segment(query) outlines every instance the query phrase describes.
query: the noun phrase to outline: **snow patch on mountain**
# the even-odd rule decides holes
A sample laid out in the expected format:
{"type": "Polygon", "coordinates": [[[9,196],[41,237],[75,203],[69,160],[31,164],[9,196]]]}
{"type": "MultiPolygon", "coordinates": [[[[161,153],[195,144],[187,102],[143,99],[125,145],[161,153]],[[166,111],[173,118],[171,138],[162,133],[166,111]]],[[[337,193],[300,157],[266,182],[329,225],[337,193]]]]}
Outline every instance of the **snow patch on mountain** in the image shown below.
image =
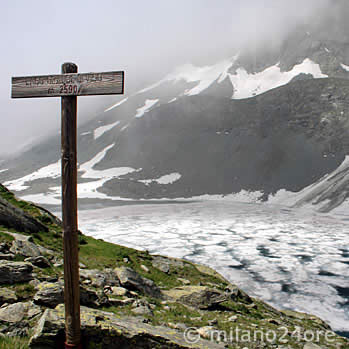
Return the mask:
{"type": "MultiPolygon", "coordinates": [[[[330,193],[341,186],[346,187],[346,183],[349,183],[349,154],[337,169],[330,173],[324,176],[316,182],[310,185],[298,192],[290,192],[283,189],[278,191],[277,193],[268,197],[268,203],[299,207],[300,206],[310,206],[314,209],[320,209],[330,202],[327,200],[317,202],[318,198],[325,193],[330,193]]],[[[348,205],[349,207],[349,200],[343,198],[343,202],[339,206],[348,205]]],[[[342,194],[345,194],[344,190],[342,194]]]]}
{"type": "MultiPolygon", "coordinates": [[[[113,143],[106,147],[101,151],[97,154],[90,160],[79,167],[79,171],[84,172],[81,176],[82,178],[95,179],[97,180],[93,181],[84,183],[78,183],[78,198],[97,198],[104,199],[108,198],[107,195],[98,192],[97,189],[101,187],[108,181],[114,178],[117,178],[123,175],[137,171],[136,169],[128,167],[122,167],[110,168],[103,170],[95,170],[94,167],[96,165],[104,158],[108,151],[114,147],[116,143],[113,143]]],[[[50,188],[57,192],[58,188],[50,188]]]]}
{"type": "Polygon", "coordinates": [[[166,175],[159,177],[161,178],[155,179],[139,180],[139,182],[141,182],[147,185],[148,185],[153,182],[155,182],[159,184],[166,185],[171,184],[177,181],[181,178],[181,174],[177,173],[172,173],[167,175],[166,175]]]}
{"type": "Polygon", "coordinates": [[[346,64],[341,64],[341,67],[348,72],[349,72],[349,66],[345,65],[346,64]]]}
{"type": "Polygon", "coordinates": [[[320,66],[309,59],[305,59],[302,63],[294,66],[292,70],[286,72],[282,72],[278,64],[265,69],[264,71],[258,73],[250,74],[243,68],[239,68],[236,70],[236,74],[228,74],[231,81],[234,87],[234,92],[233,99],[239,99],[248,98],[265,92],[274,88],[279,87],[288,83],[295,77],[301,73],[310,74],[315,78],[327,78],[328,76],[322,73],[320,66]]]}
{"type": "MultiPolygon", "coordinates": [[[[219,83],[223,82],[226,77],[228,76],[228,72],[238,58],[238,54],[231,59],[221,61],[214,65],[208,66],[199,67],[189,63],[181,66],[174,70],[174,72],[169,74],[163,79],[137,92],[137,94],[147,92],[159,86],[163,83],[171,81],[175,82],[184,81],[190,83],[197,82],[197,84],[194,88],[186,90],[184,93],[184,95],[192,96],[200,93],[206,89],[215,81],[219,83]]],[[[170,102],[174,101],[176,99],[174,97],[170,102]]]]}
{"type": "Polygon", "coordinates": [[[0,169],[0,173],[2,173],[8,171],[8,169],[2,169],[1,171],[0,169]]]}
{"type": "Polygon", "coordinates": [[[128,100],[128,97],[127,97],[123,99],[110,107],[105,110],[104,112],[107,112],[119,106],[124,103],[128,100]]]}
{"type": "Polygon", "coordinates": [[[176,81],[183,80],[187,82],[199,82],[193,89],[188,90],[183,94],[190,96],[196,95],[200,93],[209,87],[216,79],[219,84],[228,76],[228,71],[234,63],[237,57],[232,60],[225,60],[211,66],[197,67],[191,64],[187,64],[180,67],[172,74],[168,75],[168,80],[174,80],[176,81]]]}
{"type": "Polygon", "coordinates": [[[100,137],[106,132],[110,130],[119,124],[120,124],[120,121],[117,121],[111,124],[107,125],[106,125],[99,127],[98,128],[94,130],[94,139],[98,139],[100,137]]]}
{"type": "MultiPolygon", "coordinates": [[[[177,97],[181,96],[193,96],[201,93],[209,87],[213,82],[222,83],[228,76],[234,88],[233,99],[242,99],[251,97],[265,92],[271,89],[282,86],[288,83],[295,77],[302,73],[305,74],[310,74],[315,78],[327,78],[328,75],[323,74],[319,65],[308,58],[301,63],[296,65],[289,71],[281,71],[279,64],[267,68],[261,72],[249,74],[244,67],[238,67],[235,74],[229,73],[229,71],[235,64],[238,58],[238,54],[231,59],[224,60],[216,64],[209,66],[198,67],[188,63],[177,68],[174,72],[169,74],[163,79],[139,91],[137,94],[147,92],[157,87],[166,82],[175,82],[184,81],[187,83],[197,83],[195,87],[186,90],[178,96],[173,98],[168,103],[175,101],[177,97]]],[[[143,108],[149,110],[148,106],[152,100],[146,100],[149,102],[143,107],[138,109],[136,116],[143,116],[143,108]]],[[[349,69],[349,67],[342,64],[343,69],[349,69]]]]}
{"type": "Polygon", "coordinates": [[[88,135],[92,133],[91,131],[86,131],[88,132],[84,132],[79,135],[82,136],[88,135]]]}
{"type": "Polygon", "coordinates": [[[129,126],[129,124],[127,124],[123,126],[120,131],[122,132],[122,131],[126,130],[129,126]]]}
{"type": "Polygon", "coordinates": [[[147,99],[143,107],[137,109],[135,117],[137,117],[137,118],[141,117],[147,112],[157,103],[158,103],[159,99],[153,99],[155,100],[149,99],[147,99]]]}
{"type": "Polygon", "coordinates": [[[30,174],[18,179],[8,181],[3,184],[10,190],[16,191],[20,191],[28,189],[30,186],[24,184],[38,179],[49,178],[58,178],[61,174],[61,159],[56,162],[41,168],[38,170],[30,174]]]}

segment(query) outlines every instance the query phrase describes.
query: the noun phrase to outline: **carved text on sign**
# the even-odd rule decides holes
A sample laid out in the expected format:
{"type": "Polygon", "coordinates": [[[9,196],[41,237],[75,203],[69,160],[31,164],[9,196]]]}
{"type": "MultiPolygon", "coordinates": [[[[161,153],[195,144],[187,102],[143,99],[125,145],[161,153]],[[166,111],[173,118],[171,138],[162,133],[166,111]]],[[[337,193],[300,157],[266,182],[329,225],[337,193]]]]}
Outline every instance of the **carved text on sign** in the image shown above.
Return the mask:
{"type": "Polygon", "coordinates": [[[112,72],[72,74],[65,74],[42,76],[16,77],[12,78],[12,98],[20,98],[66,96],[98,95],[119,94],[123,94],[124,88],[124,72],[112,72]]]}

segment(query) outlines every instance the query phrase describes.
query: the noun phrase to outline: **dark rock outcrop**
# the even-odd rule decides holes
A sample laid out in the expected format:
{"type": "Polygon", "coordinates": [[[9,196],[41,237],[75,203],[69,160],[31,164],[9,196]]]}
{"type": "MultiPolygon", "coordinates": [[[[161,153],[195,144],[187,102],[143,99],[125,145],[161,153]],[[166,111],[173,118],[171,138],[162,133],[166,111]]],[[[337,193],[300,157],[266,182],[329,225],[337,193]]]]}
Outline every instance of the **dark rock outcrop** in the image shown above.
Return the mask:
{"type": "Polygon", "coordinates": [[[40,231],[48,231],[48,228],[43,224],[25,212],[21,209],[11,204],[7,201],[0,197],[0,224],[8,228],[12,228],[19,231],[30,233],[36,233],[40,231]]]}
{"type": "Polygon", "coordinates": [[[30,263],[21,262],[0,261],[0,284],[12,284],[20,282],[25,282],[29,281],[33,279],[32,273],[33,267],[30,263]]]}
{"type": "Polygon", "coordinates": [[[132,269],[127,267],[123,267],[119,268],[116,268],[115,271],[119,279],[122,286],[128,289],[139,291],[149,296],[157,298],[161,298],[161,294],[160,290],[153,281],[143,277],[132,269]]]}

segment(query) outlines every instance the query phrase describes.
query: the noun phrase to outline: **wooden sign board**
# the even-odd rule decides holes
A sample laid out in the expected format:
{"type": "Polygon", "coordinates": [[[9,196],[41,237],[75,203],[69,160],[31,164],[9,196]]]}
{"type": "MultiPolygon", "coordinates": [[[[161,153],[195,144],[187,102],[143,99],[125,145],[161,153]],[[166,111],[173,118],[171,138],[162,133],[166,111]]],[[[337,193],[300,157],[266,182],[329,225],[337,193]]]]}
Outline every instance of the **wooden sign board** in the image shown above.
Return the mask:
{"type": "Polygon", "coordinates": [[[41,76],[17,77],[12,77],[12,98],[52,97],[75,96],[124,94],[124,71],[117,71],[115,72],[87,73],[77,74],[79,73],[41,76]]]}

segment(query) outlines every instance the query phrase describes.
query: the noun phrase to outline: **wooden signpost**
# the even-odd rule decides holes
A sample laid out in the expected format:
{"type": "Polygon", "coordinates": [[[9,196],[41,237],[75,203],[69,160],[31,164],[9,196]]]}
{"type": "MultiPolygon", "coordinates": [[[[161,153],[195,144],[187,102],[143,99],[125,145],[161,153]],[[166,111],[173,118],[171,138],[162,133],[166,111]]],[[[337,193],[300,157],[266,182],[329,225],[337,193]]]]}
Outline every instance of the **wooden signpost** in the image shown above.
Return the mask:
{"type": "Polygon", "coordinates": [[[22,77],[12,77],[12,98],[55,97],[61,97],[61,139],[62,155],[61,159],[62,167],[62,207],[63,229],[64,269],[65,326],[66,332],[66,348],[81,348],[80,319],[80,298],[79,275],[78,240],[77,201],[77,96],[120,94],[124,94],[124,72],[87,73],[83,74],[77,74],[78,67],[72,63],[63,63],[62,68],[62,74],[58,75],[22,77]]]}

